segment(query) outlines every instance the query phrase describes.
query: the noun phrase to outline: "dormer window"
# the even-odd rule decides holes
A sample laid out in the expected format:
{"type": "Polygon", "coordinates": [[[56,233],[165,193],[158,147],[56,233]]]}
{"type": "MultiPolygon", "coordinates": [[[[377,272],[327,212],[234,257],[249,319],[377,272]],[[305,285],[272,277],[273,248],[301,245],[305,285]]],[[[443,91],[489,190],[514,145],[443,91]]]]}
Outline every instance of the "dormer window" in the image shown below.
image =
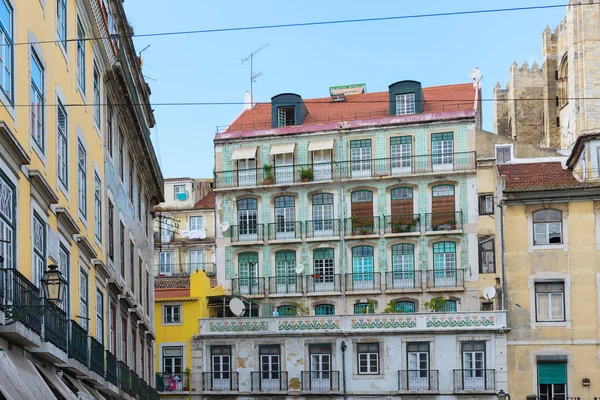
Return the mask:
{"type": "Polygon", "coordinates": [[[277,107],[278,127],[285,126],[291,126],[296,125],[295,116],[295,106],[286,106],[282,107],[277,107]]]}
{"type": "Polygon", "coordinates": [[[404,94],[396,94],[396,115],[415,114],[416,110],[415,105],[415,93],[408,93],[404,94]]]}
{"type": "Polygon", "coordinates": [[[183,201],[187,199],[187,193],[185,189],[185,185],[174,185],[174,196],[175,200],[183,201]]]}

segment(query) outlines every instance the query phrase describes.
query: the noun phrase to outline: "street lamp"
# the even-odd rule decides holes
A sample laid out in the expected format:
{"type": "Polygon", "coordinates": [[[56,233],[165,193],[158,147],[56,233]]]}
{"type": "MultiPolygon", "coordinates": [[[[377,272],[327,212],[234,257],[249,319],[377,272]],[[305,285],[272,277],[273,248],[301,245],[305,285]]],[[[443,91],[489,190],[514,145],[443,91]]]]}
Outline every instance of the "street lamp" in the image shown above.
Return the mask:
{"type": "Polygon", "coordinates": [[[497,396],[498,400],[510,400],[510,396],[509,394],[504,392],[503,390],[499,390],[499,393],[498,391],[497,396]]]}
{"type": "Polygon", "coordinates": [[[51,263],[48,268],[41,280],[45,300],[53,303],[58,304],[62,303],[64,296],[65,288],[67,284],[67,281],[59,270],[57,265],[51,263]]]}

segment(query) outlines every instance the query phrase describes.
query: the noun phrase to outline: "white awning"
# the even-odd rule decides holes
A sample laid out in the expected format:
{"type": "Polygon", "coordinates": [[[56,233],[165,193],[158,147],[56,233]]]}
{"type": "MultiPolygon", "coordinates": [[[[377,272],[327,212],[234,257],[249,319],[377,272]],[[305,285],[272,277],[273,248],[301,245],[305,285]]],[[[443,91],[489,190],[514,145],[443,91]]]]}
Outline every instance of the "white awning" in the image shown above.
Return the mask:
{"type": "Polygon", "coordinates": [[[333,149],[334,145],[334,139],[326,139],[328,140],[312,141],[309,143],[308,152],[313,151],[324,150],[333,149]]]}
{"type": "Polygon", "coordinates": [[[257,147],[255,146],[251,146],[253,147],[241,147],[235,148],[232,154],[232,160],[252,159],[256,158],[256,153],[257,147]]]}
{"type": "Polygon", "coordinates": [[[43,379],[31,361],[26,359],[15,351],[6,349],[0,353],[0,391],[7,399],[16,400],[56,399],[52,392],[43,379]]]}
{"type": "Polygon", "coordinates": [[[56,373],[42,366],[36,365],[37,369],[44,375],[47,380],[65,399],[72,400],[78,400],[77,396],[71,391],[62,379],[60,379],[56,373]]]}
{"type": "Polygon", "coordinates": [[[270,155],[285,154],[293,153],[295,148],[295,143],[291,142],[293,143],[288,143],[272,145],[270,149],[270,155]]]}

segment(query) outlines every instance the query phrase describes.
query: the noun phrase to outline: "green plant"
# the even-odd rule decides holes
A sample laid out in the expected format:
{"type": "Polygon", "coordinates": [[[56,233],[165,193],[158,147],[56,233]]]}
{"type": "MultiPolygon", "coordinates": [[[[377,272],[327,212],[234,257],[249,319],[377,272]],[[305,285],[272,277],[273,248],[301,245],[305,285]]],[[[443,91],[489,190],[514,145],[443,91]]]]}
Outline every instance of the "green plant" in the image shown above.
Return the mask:
{"type": "Polygon", "coordinates": [[[388,314],[397,313],[396,309],[395,308],[396,302],[392,300],[386,306],[386,307],[383,311],[384,314],[388,314]]]}
{"type": "Polygon", "coordinates": [[[291,300],[290,305],[295,308],[296,312],[296,316],[308,316],[310,313],[310,307],[305,304],[304,302],[300,301],[292,301],[291,300]]]}
{"type": "Polygon", "coordinates": [[[439,312],[444,310],[447,304],[447,299],[444,298],[440,296],[438,297],[433,298],[429,301],[423,304],[425,308],[432,312],[439,312]]]}
{"type": "Polygon", "coordinates": [[[302,181],[312,181],[314,178],[314,173],[313,169],[309,167],[307,168],[302,167],[299,172],[300,172],[300,177],[302,181]]]}
{"type": "Polygon", "coordinates": [[[264,180],[273,181],[274,179],[273,173],[272,172],[273,166],[269,164],[264,164],[263,167],[264,176],[264,180]]]}
{"type": "Polygon", "coordinates": [[[526,400],[535,400],[537,399],[537,395],[533,394],[530,394],[526,396],[526,400]]]}

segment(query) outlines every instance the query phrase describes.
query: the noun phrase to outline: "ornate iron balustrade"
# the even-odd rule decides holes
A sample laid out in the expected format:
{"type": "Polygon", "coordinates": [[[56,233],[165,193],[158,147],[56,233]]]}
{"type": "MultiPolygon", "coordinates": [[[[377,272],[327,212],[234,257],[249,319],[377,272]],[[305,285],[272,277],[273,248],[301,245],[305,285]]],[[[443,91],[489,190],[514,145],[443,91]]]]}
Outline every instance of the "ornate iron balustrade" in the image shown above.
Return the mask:
{"type": "Polygon", "coordinates": [[[398,271],[386,272],[386,290],[407,290],[422,289],[422,272],[419,270],[413,270],[411,271],[398,271]]]}
{"type": "Polygon", "coordinates": [[[379,272],[365,272],[363,273],[352,273],[346,274],[345,287],[345,291],[364,291],[381,290],[381,276],[379,272]]]}
{"type": "Polygon", "coordinates": [[[251,390],[261,392],[286,391],[288,390],[288,375],[287,371],[251,371],[251,390]]]}
{"type": "Polygon", "coordinates": [[[379,222],[380,218],[377,216],[354,216],[345,219],[345,236],[356,236],[375,235],[379,235],[379,222]]]}
{"type": "Polygon", "coordinates": [[[495,369],[460,369],[458,370],[454,370],[454,391],[490,391],[495,390],[495,369]]]}
{"type": "Polygon", "coordinates": [[[301,382],[302,391],[314,392],[339,391],[339,371],[302,371],[301,382]]]}
{"type": "Polygon", "coordinates": [[[101,343],[96,339],[90,336],[90,369],[103,377],[105,373],[104,354],[104,347],[102,343],[101,343]]]}
{"type": "Polygon", "coordinates": [[[239,391],[239,377],[238,372],[203,372],[203,391],[239,391]]]}
{"type": "Polygon", "coordinates": [[[433,270],[427,270],[427,289],[440,288],[464,288],[464,270],[460,269],[437,269],[433,270]]]}
{"type": "Polygon", "coordinates": [[[155,276],[187,276],[197,271],[203,271],[209,276],[216,276],[216,268],[214,263],[210,262],[203,262],[201,263],[160,263],[155,265],[155,276]]]}
{"type": "Polygon", "coordinates": [[[126,364],[121,361],[118,361],[117,366],[118,366],[119,384],[122,390],[129,394],[131,394],[131,382],[130,371],[126,364]]]}
{"type": "Polygon", "coordinates": [[[435,391],[439,390],[439,370],[398,370],[398,391],[435,391]]]}
{"type": "Polygon", "coordinates": [[[269,223],[268,226],[268,241],[276,240],[280,240],[284,241],[287,240],[302,239],[302,222],[298,221],[293,221],[289,222],[279,221],[281,222],[269,223]]]}
{"type": "Polygon", "coordinates": [[[260,242],[264,241],[264,224],[247,224],[245,225],[232,225],[229,230],[230,234],[231,241],[234,243],[253,242],[260,242]]]}
{"type": "Polygon", "coordinates": [[[76,321],[71,320],[69,321],[70,329],[70,336],[68,352],[69,357],[75,359],[85,365],[89,367],[89,343],[87,331],[79,325],[76,321]]]}
{"type": "Polygon", "coordinates": [[[475,152],[458,152],[454,153],[420,155],[401,157],[329,162],[325,163],[301,164],[278,166],[273,166],[268,173],[262,167],[258,168],[224,171],[216,171],[214,180],[216,189],[249,187],[311,182],[334,181],[353,179],[369,179],[385,177],[407,176],[423,174],[475,171],[476,156],[475,152]],[[312,170],[313,174],[312,179],[302,179],[302,170],[312,170]]]}
{"type": "Polygon", "coordinates": [[[191,388],[190,383],[190,372],[171,373],[157,372],[156,375],[156,390],[163,392],[190,391],[191,388]]]}
{"type": "Polygon", "coordinates": [[[335,292],[341,292],[341,274],[324,274],[314,273],[306,276],[307,284],[306,282],[307,292],[310,293],[335,292]]]}
{"type": "Polygon", "coordinates": [[[389,234],[412,233],[421,232],[421,218],[420,214],[409,214],[407,215],[389,215],[385,216],[384,221],[384,233],[389,234]]]}
{"type": "Polygon", "coordinates": [[[6,320],[18,321],[22,323],[30,329],[39,334],[41,333],[42,321],[43,313],[40,313],[40,308],[43,306],[39,289],[23,275],[15,269],[2,269],[2,278],[4,285],[4,303],[2,303],[2,308],[5,312],[6,320]]]}
{"type": "Polygon", "coordinates": [[[304,224],[305,238],[332,238],[340,236],[340,219],[330,219],[328,220],[310,220],[305,222],[304,224]]]}
{"type": "Polygon", "coordinates": [[[232,278],[232,289],[233,295],[265,295],[265,279],[261,277],[257,278],[232,278]]]}
{"type": "Polygon", "coordinates": [[[115,385],[118,386],[118,377],[117,360],[115,355],[110,352],[111,351],[106,350],[106,372],[105,376],[106,380],[115,385]]]}
{"type": "Polygon", "coordinates": [[[292,275],[290,276],[278,276],[269,278],[269,294],[302,294],[304,285],[303,284],[303,277],[300,275],[292,275]]]}
{"type": "Polygon", "coordinates": [[[462,211],[456,211],[452,212],[430,213],[426,213],[426,231],[432,231],[436,232],[441,231],[449,231],[460,230],[463,228],[462,217],[462,211]]]}
{"type": "Polygon", "coordinates": [[[68,321],[66,315],[66,313],[53,303],[45,302],[44,313],[44,340],[53,344],[64,351],[68,351],[68,321]]]}

